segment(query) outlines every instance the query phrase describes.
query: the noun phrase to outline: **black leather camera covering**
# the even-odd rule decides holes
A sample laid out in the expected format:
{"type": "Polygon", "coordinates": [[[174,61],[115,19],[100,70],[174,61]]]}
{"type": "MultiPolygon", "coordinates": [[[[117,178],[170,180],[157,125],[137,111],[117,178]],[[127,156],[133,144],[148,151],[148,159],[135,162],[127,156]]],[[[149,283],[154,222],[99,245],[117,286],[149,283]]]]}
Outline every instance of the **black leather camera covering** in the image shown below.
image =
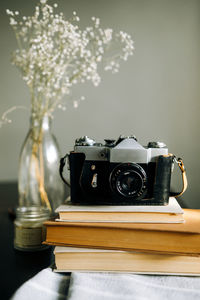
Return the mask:
{"type": "Polygon", "coordinates": [[[110,185],[110,175],[112,171],[119,163],[111,163],[108,161],[86,161],[84,153],[71,152],[69,156],[71,189],[71,201],[75,204],[97,204],[120,205],[162,205],[168,203],[170,185],[171,167],[172,159],[159,159],[157,163],[141,164],[140,165],[145,171],[147,175],[147,191],[145,199],[129,199],[112,192],[110,185]],[[93,179],[94,174],[97,174],[97,185],[94,189],[91,184],[93,179]]]}
{"type": "Polygon", "coordinates": [[[160,202],[164,204],[164,205],[168,204],[170,193],[170,189],[171,175],[173,160],[173,156],[158,156],[158,158],[156,166],[156,171],[154,187],[154,192],[153,196],[156,202],[160,202]]]}

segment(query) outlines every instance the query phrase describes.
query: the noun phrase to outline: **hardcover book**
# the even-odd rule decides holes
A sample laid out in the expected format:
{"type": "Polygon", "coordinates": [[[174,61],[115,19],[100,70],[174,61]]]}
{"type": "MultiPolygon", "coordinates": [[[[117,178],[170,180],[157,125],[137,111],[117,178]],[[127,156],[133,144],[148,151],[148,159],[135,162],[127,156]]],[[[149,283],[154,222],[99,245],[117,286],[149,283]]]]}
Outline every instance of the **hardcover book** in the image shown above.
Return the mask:
{"type": "Polygon", "coordinates": [[[185,223],[175,224],[126,223],[112,222],[98,222],[94,223],[80,222],[63,222],[49,221],[45,222],[47,230],[46,240],[46,244],[61,246],[69,246],[91,248],[107,249],[126,250],[126,251],[135,250],[153,252],[173,253],[185,255],[200,255],[200,210],[194,209],[184,209],[184,213],[185,223]]]}
{"type": "Polygon", "coordinates": [[[185,256],[165,254],[146,253],[129,251],[129,252],[124,251],[91,249],[85,248],[60,247],[56,247],[54,252],[55,256],[56,272],[86,271],[93,272],[121,272],[149,274],[172,275],[181,275],[200,276],[200,256],[185,256]]]}
{"type": "Polygon", "coordinates": [[[119,222],[142,223],[184,223],[183,210],[180,206],[175,198],[171,197],[168,205],[146,206],[126,206],[100,205],[79,205],[67,204],[59,206],[56,210],[57,213],[59,213],[59,218],[55,221],[77,222],[119,222]]]}

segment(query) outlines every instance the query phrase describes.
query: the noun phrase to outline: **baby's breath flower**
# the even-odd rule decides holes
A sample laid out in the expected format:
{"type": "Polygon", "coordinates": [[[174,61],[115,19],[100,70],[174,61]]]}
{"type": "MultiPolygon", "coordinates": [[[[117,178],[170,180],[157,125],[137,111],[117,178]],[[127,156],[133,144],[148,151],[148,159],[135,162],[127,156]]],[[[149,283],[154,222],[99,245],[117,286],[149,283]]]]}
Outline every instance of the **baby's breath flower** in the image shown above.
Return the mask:
{"type": "Polygon", "coordinates": [[[17,23],[14,18],[11,17],[10,20],[10,25],[17,25],[17,23]]]}
{"type": "Polygon", "coordinates": [[[74,100],[73,104],[74,108],[78,108],[79,103],[78,102],[77,100],[74,100]]]}
{"type": "Polygon", "coordinates": [[[6,13],[9,15],[14,16],[14,14],[11,10],[7,9],[6,8],[6,13]]]}
{"type": "Polygon", "coordinates": [[[3,113],[0,119],[0,129],[3,125],[7,124],[12,123],[12,120],[9,118],[8,117],[9,114],[18,109],[27,109],[26,107],[22,106],[14,106],[10,108],[3,113]]]}
{"type": "MultiPolygon", "coordinates": [[[[14,19],[20,13],[17,11],[13,12],[8,9],[5,11],[10,17],[10,24],[15,31],[19,47],[14,53],[12,61],[22,73],[22,77],[30,89],[32,102],[32,112],[37,116],[41,116],[47,112],[52,113],[56,107],[63,109],[64,105],[61,102],[63,95],[69,95],[73,85],[91,80],[94,86],[98,86],[101,80],[98,70],[98,64],[104,61],[104,69],[115,73],[119,71],[119,60],[127,60],[129,56],[133,54],[134,46],[130,35],[122,31],[114,34],[111,28],[103,29],[100,26],[100,18],[92,17],[92,25],[85,28],[85,30],[81,30],[75,22],[79,22],[80,18],[77,15],[76,11],[73,11],[72,21],[65,20],[63,13],[54,13],[54,8],[57,8],[57,2],[52,6],[48,5],[46,0],[40,0],[40,4],[36,6],[33,16],[23,16],[18,22],[14,19]],[[117,46],[117,54],[113,55],[112,47],[117,46]],[[106,54],[106,60],[103,59],[106,54]],[[112,53],[111,57],[108,53],[112,53]]],[[[84,100],[84,96],[79,99],[74,101],[74,107],[78,107],[80,101],[84,100]]]]}

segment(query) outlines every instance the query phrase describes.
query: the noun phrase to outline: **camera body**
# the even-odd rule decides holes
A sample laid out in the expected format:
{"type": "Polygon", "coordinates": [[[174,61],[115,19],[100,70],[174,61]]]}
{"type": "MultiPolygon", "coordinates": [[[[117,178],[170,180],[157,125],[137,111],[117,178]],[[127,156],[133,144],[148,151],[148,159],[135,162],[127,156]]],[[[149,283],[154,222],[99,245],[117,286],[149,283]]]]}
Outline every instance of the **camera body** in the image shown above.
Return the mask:
{"type": "Polygon", "coordinates": [[[151,142],[145,147],[139,144],[134,136],[125,137],[121,136],[116,140],[105,140],[104,144],[96,142],[86,136],[76,140],[74,150],[69,155],[70,180],[71,186],[71,201],[73,204],[124,205],[164,205],[168,204],[170,189],[171,172],[173,161],[173,156],[168,154],[168,150],[165,144],[158,142],[151,142]]]}

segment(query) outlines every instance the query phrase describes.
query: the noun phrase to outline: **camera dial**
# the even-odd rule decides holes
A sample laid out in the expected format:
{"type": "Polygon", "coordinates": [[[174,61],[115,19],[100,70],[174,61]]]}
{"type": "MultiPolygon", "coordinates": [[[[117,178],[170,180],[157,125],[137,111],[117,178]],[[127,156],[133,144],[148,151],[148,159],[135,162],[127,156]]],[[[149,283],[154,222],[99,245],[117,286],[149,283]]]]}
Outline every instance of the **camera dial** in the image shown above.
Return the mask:
{"type": "Polygon", "coordinates": [[[147,176],[145,171],[140,165],[133,163],[125,163],[119,165],[114,168],[110,175],[110,186],[112,191],[119,196],[136,200],[144,197],[147,191],[147,176]]]}
{"type": "Polygon", "coordinates": [[[75,144],[77,146],[93,146],[95,143],[96,142],[92,139],[91,139],[87,136],[83,136],[83,137],[76,139],[75,144]]]}
{"type": "Polygon", "coordinates": [[[155,142],[149,142],[147,147],[150,148],[165,148],[166,146],[166,144],[162,142],[156,141],[158,142],[153,141],[155,142]]]}

